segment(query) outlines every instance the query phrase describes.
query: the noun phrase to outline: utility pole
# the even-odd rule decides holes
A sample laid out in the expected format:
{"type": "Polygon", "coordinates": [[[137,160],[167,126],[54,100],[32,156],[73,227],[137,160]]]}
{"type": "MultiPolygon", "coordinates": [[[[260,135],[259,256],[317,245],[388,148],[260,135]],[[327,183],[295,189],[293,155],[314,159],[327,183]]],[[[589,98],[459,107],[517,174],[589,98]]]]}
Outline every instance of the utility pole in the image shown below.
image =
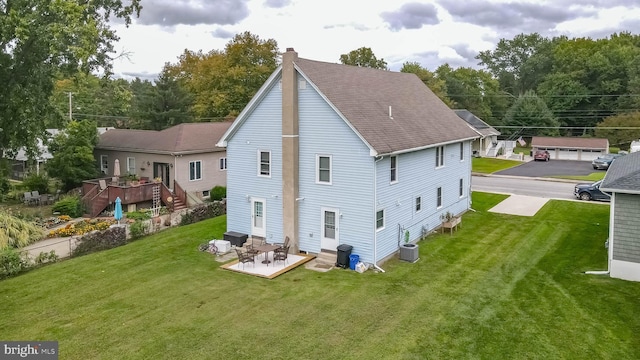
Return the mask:
{"type": "Polygon", "coordinates": [[[72,115],[72,92],[68,92],[69,100],[69,120],[71,121],[73,120],[72,115]]]}

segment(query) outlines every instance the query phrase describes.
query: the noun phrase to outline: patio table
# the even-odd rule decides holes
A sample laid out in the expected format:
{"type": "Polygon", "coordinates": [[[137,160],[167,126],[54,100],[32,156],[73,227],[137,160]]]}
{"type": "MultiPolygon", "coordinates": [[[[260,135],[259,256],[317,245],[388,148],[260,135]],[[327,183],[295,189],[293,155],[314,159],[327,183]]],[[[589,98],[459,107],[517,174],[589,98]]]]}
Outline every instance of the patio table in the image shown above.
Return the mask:
{"type": "Polygon", "coordinates": [[[265,254],[265,258],[262,262],[262,263],[267,265],[271,262],[268,258],[268,253],[280,247],[278,245],[268,244],[263,244],[265,245],[256,246],[255,249],[265,254]]]}

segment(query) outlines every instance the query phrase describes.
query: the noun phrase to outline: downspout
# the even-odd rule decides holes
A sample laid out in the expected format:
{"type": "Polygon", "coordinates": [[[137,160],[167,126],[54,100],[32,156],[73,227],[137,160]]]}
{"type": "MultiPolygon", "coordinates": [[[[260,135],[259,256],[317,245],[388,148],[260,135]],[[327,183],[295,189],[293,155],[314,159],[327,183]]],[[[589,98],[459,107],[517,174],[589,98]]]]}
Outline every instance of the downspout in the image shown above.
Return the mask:
{"type": "MultiPolygon", "coordinates": [[[[615,213],[610,217],[609,222],[609,233],[607,253],[607,270],[593,271],[585,271],[585,274],[598,275],[608,275],[610,272],[610,267],[612,259],[613,244],[614,232],[614,228],[613,226],[615,213]]],[[[615,193],[613,193],[611,199],[611,203],[610,205],[611,209],[615,209],[615,193]]]]}
{"type": "Polygon", "coordinates": [[[377,207],[377,163],[384,158],[381,156],[376,156],[374,163],[374,208],[374,222],[373,226],[374,232],[374,261],[373,266],[377,269],[383,273],[385,273],[385,271],[377,265],[377,237],[376,220],[375,216],[377,207]]]}

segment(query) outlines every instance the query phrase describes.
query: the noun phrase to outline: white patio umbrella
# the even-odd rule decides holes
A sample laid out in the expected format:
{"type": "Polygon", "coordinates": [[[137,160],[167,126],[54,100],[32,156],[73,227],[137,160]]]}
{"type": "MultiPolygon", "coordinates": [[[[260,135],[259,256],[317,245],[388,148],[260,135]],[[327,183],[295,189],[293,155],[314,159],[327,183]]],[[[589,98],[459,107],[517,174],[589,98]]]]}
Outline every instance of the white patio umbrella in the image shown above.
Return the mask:
{"type": "Polygon", "coordinates": [[[113,176],[115,177],[119,177],[121,174],[120,170],[120,166],[119,159],[115,159],[114,167],[113,172],[113,176]]]}

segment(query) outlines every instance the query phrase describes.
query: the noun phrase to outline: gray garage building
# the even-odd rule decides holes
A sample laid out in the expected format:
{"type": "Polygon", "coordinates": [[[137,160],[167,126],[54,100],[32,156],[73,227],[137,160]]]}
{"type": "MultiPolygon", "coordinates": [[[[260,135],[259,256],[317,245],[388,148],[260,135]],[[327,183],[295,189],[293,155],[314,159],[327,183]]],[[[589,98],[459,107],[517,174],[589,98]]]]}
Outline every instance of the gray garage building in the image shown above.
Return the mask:
{"type": "Polygon", "coordinates": [[[608,139],[598,138],[566,137],[533,137],[531,143],[532,151],[545,150],[550,153],[551,159],[560,160],[574,160],[591,161],[600,156],[609,152],[609,144],[608,139]]]}

